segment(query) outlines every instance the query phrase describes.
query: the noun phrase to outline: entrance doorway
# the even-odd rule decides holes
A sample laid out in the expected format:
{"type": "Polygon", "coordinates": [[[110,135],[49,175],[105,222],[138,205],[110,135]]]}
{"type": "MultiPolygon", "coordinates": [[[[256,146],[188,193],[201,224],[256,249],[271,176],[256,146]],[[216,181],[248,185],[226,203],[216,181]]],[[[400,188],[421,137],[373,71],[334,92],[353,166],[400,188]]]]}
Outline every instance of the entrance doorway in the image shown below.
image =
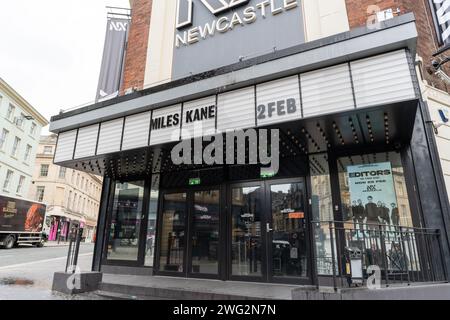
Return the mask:
{"type": "Polygon", "coordinates": [[[159,241],[155,273],[162,275],[239,280],[244,281],[271,282],[306,284],[311,284],[309,221],[307,209],[305,179],[293,179],[253,182],[230,185],[226,188],[217,187],[175,190],[162,192],[160,200],[159,229],[159,241]]]}
{"type": "Polygon", "coordinates": [[[159,255],[157,266],[158,273],[191,277],[214,278],[219,278],[220,209],[220,188],[188,190],[161,193],[161,199],[159,255]]]}
{"type": "Polygon", "coordinates": [[[309,221],[307,212],[305,179],[294,179],[230,185],[230,223],[229,227],[230,241],[229,252],[230,278],[234,280],[295,283],[306,284],[311,284],[310,270],[309,233],[309,221]]]}

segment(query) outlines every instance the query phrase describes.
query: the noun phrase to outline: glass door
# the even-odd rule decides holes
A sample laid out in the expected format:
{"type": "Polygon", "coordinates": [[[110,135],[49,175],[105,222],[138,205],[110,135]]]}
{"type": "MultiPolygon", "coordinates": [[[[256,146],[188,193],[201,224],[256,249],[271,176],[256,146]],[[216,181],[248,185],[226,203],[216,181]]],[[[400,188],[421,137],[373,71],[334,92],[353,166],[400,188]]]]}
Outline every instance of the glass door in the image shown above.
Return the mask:
{"type": "Polygon", "coordinates": [[[193,191],[192,204],[190,207],[190,242],[189,246],[190,252],[190,275],[198,277],[217,277],[219,273],[219,246],[220,224],[220,191],[211,189],[203,191],[193,191]]]}
{"type": "Polygon", "coordinates": [[[308,231],[308,221],[306,199],[306,191],[303,178],[298,180],[268,182],[266,185],[266,198],[269,202],[268,209],[269,209],[266,230],[267,237],[268,267],[268,282],[303,282],[310,283],[309,275],[310,271],[309,250],[310,241],[308,231]]]}
{"type": "Polygon", "coordinates": [[[262,234],[265,232],[264,225],[264,186],[260,183],[244,184],[234,185],[230,187],[230,194],[231,198],[229,203],[231,204],[230,225],[231,237],[229,254],[230,274],[230,278],[238,280],[244,280],[263,281],[266,275],[265,266],[265,240],[262,234]]]}
{"type": "Polygon", "coordinates": [[[185,265],[186,257],[186,231],[187,209],[187,192],[180,192],[178,193],[166,193],[162,195],[162,206],[160,235],[159,250],[159,264],[158,268],[161,273],[185,273],[186,271],[185,265]]]}
{"type": "Polygon", "coordinates": [[[178,192],[167,192],[162,194],[162,198],[160,218],[160,229],[158,263],[157,269],[159,274],[175,275],[208,278],[219,278],[219,262],[220,210],[220,189],[202,190],[194,189],[178,192]]]}

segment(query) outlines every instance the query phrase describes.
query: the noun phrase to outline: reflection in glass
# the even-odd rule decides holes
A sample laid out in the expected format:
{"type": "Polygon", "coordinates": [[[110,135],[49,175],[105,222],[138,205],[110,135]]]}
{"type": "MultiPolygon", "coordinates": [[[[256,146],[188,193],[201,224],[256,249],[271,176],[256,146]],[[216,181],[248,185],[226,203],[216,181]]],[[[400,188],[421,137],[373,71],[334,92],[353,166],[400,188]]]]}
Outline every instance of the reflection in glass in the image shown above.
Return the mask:
{"type": "Polygon", "coordinates": [[[158,204],[159,196],[159,183],[160,175],[153,175],[152,180],[150,193],[149,208],[147,228],[146,242],[145,261],[145,266],[152,267],[154,263],[154,259],[156,239],[157,217],[158,204]]]}
{"type": "Polygon", "coordinates": [[[332,275],[332,251],[330,230],[327,221],[334,221],[332,197],[330,174],[327,154],[316,154],[310,156],[310,172],[311,180],[312,220],[317,223],[313,223],[313,229],[315,248],[315,255],[317,272],[321,275],[332,275]]]}
{"type": "Polygon", "coordinates": [[[115,187],[113,207],[107,255],[108,260],[118,260],[137,261],[138,257],[139,237],[143,205],[144,185],[144,180],[135,182],[117,183],[115,187]]]}
{"type": "Polygon", "coordinates": [[[291,183],[293,184],[275,185],[271,185],[271,200],[273,228],[272,243],[272,275],[278,277],[307,277],[307,249],[306,220],[304,198],[304,189],[302,183],[291,183]]]}
{"type": "Polygon", "coordinates": [[[262,246],[261,231],[261,214],[262,200],[261,189],[258,185],[257,187],[241,187],[232,189],[232,275],[239,276],[262,276],[261,263],[262,258],[261,253],[262,246]]]}
{"type": "Polygon", "coordinates": [[[174,194],[165,194],[164,198],[162,218],[162,227],[161,234],[160,255],[159,259],[160,263],[159,267],[160,271],[183,272],[186,235],[186,228],[185,224],[186,212],[186,193],[176,193],[174,194]]]}
{"type": "Polygon", "coordinates": [[[219,219],[220,215],[219,198],[219,190],[210,190],[208,191],[195,192],[194,199],[194,206],[193,211],[194,213],[192,225],[192,273],[213,274],[218,274],[218,254],[219,232],[219,219]]]}

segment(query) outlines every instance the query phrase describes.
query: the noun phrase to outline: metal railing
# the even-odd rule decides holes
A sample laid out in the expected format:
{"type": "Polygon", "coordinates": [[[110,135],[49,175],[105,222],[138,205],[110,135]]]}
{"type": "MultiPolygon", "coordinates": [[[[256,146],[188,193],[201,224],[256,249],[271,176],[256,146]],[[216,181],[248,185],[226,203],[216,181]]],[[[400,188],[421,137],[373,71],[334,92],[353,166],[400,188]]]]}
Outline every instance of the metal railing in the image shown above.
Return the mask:
{"type": "Polygon", "coordinates": [[[65,272],[68,273],[66,272],[76,273],[76,271],[78,264],[78,259],[81,240],[82,239],[83,229],[78,225],[76,225],[71,228],[69,236],[69,245],[67,258],[65,272]]]}
{"type": "Polygon", "coordinates": [[[339,221],[323,221],[319,222],[312,222],[312,229],[314,241],[314,260],[317,271],[317,284],[320,276],[332,277],[332,285],[335,289],[340,288],[364,285],[373,280],[374,275],[379,277],[380,285],[389,286],[395,284],[403,284],[439,282],[448,282],[446,264],[441,242],[441,235],[440,230],[379,224],[369,224],[350,221],[345,222],[339,221]]]}

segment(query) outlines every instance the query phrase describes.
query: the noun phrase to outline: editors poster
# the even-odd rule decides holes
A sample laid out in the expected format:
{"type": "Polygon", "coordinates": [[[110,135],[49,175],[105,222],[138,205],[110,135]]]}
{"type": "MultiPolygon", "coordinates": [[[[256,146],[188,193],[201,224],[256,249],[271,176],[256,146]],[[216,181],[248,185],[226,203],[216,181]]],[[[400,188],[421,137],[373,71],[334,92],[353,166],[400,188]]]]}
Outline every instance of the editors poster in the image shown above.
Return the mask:
{"type": "Polygon", "coordinates": [[[398,224],[397,218],[398,212],[392,169],[390,162],[382,162],[371,164],[350,166],[347,168],[352,211],[354,220],[361,223],[365,222],[367,223],[398,224]]]}

